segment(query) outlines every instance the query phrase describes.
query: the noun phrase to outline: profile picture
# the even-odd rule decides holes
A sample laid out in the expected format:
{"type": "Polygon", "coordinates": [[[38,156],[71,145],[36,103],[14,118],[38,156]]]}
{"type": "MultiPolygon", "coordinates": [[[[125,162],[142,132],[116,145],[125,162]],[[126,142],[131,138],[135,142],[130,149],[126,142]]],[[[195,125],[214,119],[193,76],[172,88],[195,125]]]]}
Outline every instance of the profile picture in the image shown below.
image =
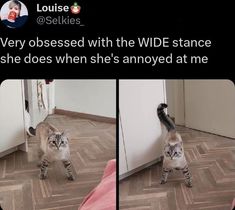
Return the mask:
{"type": "Polygon", "coordinates": [[[28,17],[28,11],[26,7],[21,1],[15,0],[9,0],[11,1],[7,1],[2,7],[0,11],[0,16],[1,20],[7,27],[12,28],[19,28],[23,26],[26,22],[28,17]]]}

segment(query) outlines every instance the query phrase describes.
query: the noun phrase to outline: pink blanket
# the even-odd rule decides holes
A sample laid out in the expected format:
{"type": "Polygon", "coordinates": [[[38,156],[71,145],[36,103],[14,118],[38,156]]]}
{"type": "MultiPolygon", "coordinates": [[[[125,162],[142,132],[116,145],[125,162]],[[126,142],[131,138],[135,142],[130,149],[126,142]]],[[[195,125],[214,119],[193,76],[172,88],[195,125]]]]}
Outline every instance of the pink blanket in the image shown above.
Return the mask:
{"type": "Polygon", "coordinates": [[[85,198],[79,208],[79,210],[116,210],[116,160],[114,159],[108,162],[104,171],[104,173],[101,181],[96,188],[91,191],[85,198]]]}
{"type": "Polygon", "coordinates": [[[235,200],[234,198],[232,205],[231,210],[235,210],[235,200]]]}

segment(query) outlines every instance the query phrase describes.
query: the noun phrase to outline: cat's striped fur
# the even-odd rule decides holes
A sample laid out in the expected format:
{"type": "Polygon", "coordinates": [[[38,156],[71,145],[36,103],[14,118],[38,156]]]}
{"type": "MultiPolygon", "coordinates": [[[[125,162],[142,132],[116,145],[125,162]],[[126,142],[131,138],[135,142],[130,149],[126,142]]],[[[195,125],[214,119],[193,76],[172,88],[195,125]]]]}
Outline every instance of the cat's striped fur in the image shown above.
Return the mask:
{"type": "Polygon", "coordinates": [[[167,108],[167,104],[160,104],[158,107],[157,112],[159,119],[163,126],[165,126],[168,132],[166,138],[165,137],[165,142],[163,154],[164,154],[163,165],[161,181],[161,185],[167,182],[167,178],[169,173],[173,171],[173,169],[182,170],[183,176],[184,174],[186,186],[191,187],[192,187],[192,177],[190,173],[186,159],[184,153],[183,143],[182,139],[180,135],[176,130],[175,124],[174,123],[171,119],[164,111],[165,108],[167,108]]]}
{"type": "Polygon", "coordinates": [[[67,135],[64,133],[59,131],[57,128],[50,124],[45,122],[42,122],[37,125],[36,130],[36,136],[40,141],[40,149],[39,156],[41,160],[40,165],[40,173],[39,178],[44,180],[47,176],[47,172],[49,164],[55,161],[62,161],[66,170],[68,179],[70,180],[74,180],[74,177],[71,168],[70,153],[67,135]]]}

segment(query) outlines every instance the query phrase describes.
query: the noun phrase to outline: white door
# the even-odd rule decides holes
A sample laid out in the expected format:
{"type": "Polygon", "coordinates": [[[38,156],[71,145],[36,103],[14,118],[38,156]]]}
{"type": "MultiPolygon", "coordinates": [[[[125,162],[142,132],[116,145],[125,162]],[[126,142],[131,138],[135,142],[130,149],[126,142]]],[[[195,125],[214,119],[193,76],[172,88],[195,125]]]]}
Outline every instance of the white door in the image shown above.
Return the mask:
{"type": "MultiPolygon", "coordinates": [[[[164,80],[119,80],[119,105],[120,109],[121,121],[125,145],[127,163],[129,171],[155,160],[161,156],[162,150],[161,131],[160,123],[156,113],[157,107],[160,103],[165,102],[165,87],[164,80]]],[[[120,142],[123,139],[119,139],[120,142]]]]}
{"type": "Polygon", "coordinates": [[[48,115],[49,111],[48,110],[48,94],[47,87],[44,81],[42,80],[27,80],[27,85],[29,108],[29,112],[31,120],[31,125],[35,128],[39,122],[43,121],[48,115]]]}
{"type": "Polygon", "coordinates": [[[7,150],[26,142],[24,123],[24,112],[23,89],[23,82],[20,80],[4,80],[0,87],[0,120],[1,118],[0,125],[0,153],[7,150]]]}
{"type": "Polygon", "coordinates": [[[200,130],[233,138],[235,138],[235,86],[231,81],[227,80],[185,80],[184,84],[185,88],[185,123],[186,127],[200,130]]]}
{"type": "Polygon", "coordinates": [[[120,117],[119,119],[119,175],[121,175],[127,172],[128,170],[127,162],[126,160],[125,143],[123,138],[123,134],[121,122],[120,117]]]}

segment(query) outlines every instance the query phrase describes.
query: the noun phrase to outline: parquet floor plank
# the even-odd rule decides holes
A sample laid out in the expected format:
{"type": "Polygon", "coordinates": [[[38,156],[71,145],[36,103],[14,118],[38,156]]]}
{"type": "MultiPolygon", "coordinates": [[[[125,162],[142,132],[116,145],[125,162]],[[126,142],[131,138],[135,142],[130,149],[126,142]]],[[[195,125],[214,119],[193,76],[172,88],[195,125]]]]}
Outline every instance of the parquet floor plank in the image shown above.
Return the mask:
{"type": "Polygon", "coordinates": [[[199,131],[194,130],[180,126],[178,126],[177,129],[183,138],[185,153],[193,178],[193,188],[187,188],[184,184],[184,179],[180,171],[175,171],[169,175],[168,182],[164,185],[159,184],[161,173],[161,167],[162,163],[155,164],[121,181],[119,185],[120,199],[120,206],[122,210],[132,209],[145,210],[154,210],[158,209],[169,210],[197,210],[201,209],[206,210],[225,210],[231,207],[232,201],[235,197],[235,139],[227,138],[199,131]]]}
{"type": "Polygon", "coordinates": [[[116,155],[116,125],[112,124],[61,115],[50,115],[46,120],[62,130],[67,130],[70,134],[70,141],[71,159],[76,178],[74,182],[68,181],[62,163],[58,162],[50,165],[48,172],[48,178],[45,180],[38,180],[39,170],[37,166],[38,159],[37,152],[39,147],[39,143],[36,137],[29,137],[29,152],[27,153],[21,151],[17,151],[4,157],[0,158],[0,204],[4,210],[77,210],[84,198],[101,180],[105,166],[110,159],[114,159],[116,155]]]}

